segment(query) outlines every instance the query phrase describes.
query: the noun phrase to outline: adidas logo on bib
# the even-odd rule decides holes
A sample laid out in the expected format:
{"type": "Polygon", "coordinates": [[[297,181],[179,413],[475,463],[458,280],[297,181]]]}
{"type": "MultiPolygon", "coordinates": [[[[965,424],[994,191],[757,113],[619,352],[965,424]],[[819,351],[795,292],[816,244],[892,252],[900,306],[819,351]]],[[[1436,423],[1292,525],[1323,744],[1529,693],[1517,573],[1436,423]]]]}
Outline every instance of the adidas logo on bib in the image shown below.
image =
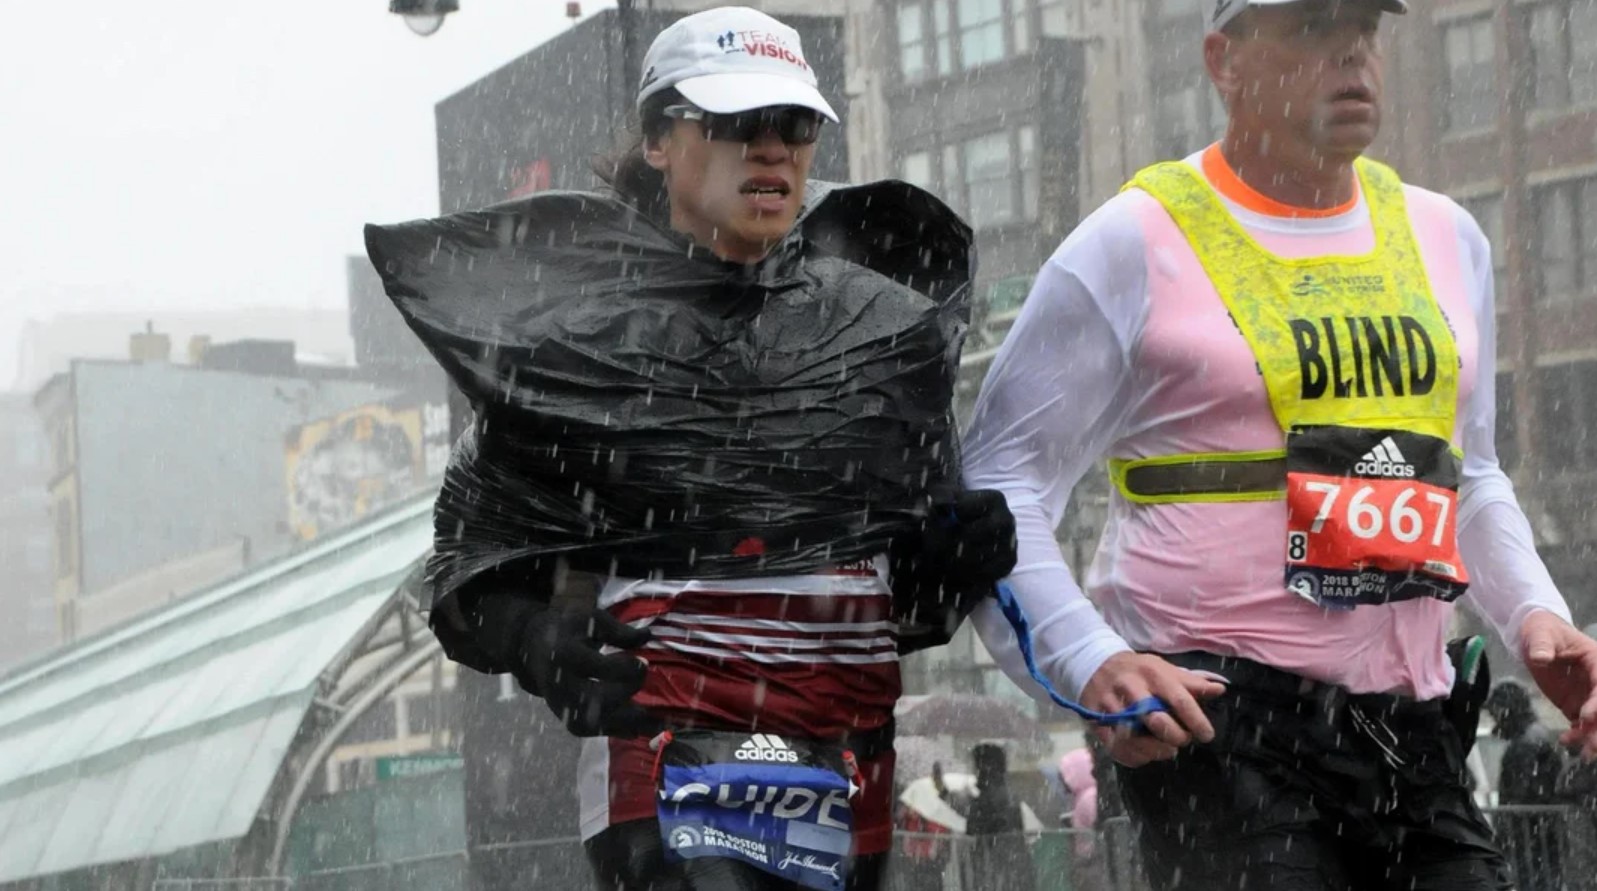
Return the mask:
{"type": "Polygon", "coordinates": [[[796,763],[799,759],[798,755],[779,737],[773,734],[754,734],[735,751],[734,755],[737,760],[796,763]]]}
{"type": "Polygon", "coordinates": [[[1407,462],[1392,437],[1388,436],[1363,456],[1353,469],[1357,473],[1374,476],[1413,478],[1416,474],[1415,466],[1407,462]]]}

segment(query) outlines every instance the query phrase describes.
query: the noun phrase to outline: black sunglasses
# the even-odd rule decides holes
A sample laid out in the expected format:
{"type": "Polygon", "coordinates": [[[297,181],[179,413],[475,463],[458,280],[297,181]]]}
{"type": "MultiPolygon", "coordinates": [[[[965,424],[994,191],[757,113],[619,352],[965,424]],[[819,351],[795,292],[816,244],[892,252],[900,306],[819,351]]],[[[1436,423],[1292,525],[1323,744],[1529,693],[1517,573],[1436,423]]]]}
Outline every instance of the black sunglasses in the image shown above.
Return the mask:
{"type": "Polygon", "coordinates": [[[768,131],[774,131],[783,142],[790,145],[808,145],[817,142],[824,118],[815,110],[799,106],[777,106],[730,114],[710,113],[691,105],[679,104],[666,107],[663,112],[667,117],[699,122],[706,138],[711,140],[747,143],[755,141],[768,131]]]}

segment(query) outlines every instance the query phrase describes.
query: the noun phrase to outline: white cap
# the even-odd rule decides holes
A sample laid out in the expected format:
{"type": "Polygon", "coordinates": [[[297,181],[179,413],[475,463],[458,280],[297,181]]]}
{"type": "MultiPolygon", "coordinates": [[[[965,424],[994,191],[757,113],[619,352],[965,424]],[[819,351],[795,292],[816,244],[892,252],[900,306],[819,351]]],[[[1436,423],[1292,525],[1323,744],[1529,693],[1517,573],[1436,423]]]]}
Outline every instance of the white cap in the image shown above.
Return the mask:
{"type": "Polygon", "coordinates": [[[660,33],[646,53],[637,101],[640,106],[650,95],[674,86],[690,103],[707,112],[727,114],[772,106],[795,105],[814,109],[836,123],[838,116],[818,91],[816,74],[804,58],[798,32],[768,15],[747,7],[719,7],[682,18],[660,33]]]}
{"type": "MultiPolygon", "coordinates": [[[[1249,6],[1281,5],[1296,2],[1312,2],[1312,0],[1216,0],[1209,22],[1210,30],[1219,31],[1249,6]]],[[[1408,8],[1405,0],[1379,0],[1382,11],[1394,14],[1405,14],[1408,8]]]]}

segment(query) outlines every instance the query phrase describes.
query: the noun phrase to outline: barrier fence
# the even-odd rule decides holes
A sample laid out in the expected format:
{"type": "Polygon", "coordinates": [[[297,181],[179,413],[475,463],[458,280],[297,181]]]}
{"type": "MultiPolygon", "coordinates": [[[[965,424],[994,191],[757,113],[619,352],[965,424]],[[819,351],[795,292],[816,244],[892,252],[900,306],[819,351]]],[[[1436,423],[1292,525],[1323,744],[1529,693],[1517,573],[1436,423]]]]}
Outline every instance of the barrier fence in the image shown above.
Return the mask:
{"type": "MultiPolygon", "coordinates": [[[[1002,836],[974,837],[944,833],[896,833],[884,891],[1008,891],[1023,886],[1020,875],[1028,872],[1035,891],[1150,891],[1139,870],[1134,826],[1125,818],[1114,818],[1093,830],[1058,830],[1002,836]]],[[[581,840],[573,838],[499,844],[305,873],[291,878],[158,878],[152,891],[465,891],[472,887],[470,872],[477,871],[483,886],[593,891],[581,840]]],[[[1565,806],[1502,806],[1485,812],[1516,875],[1518,891],[1597,891],[1597,816],[1590,810],[1565,806]]]]}
{"type": "Polygon", "coordinates": [[[1564,806],[1502,806],[1486,811],[1497,841],[1515,874],[1519,891],[1597,891],[1597,814],[1596,810],[1564,806]]]}
{"type": "Polygon", "coordinates": [[[161,878],[154,881],[151,891],[285,891],[294,887],[294,880],[289,878],[253,878],[207,879],[161,878]]]}

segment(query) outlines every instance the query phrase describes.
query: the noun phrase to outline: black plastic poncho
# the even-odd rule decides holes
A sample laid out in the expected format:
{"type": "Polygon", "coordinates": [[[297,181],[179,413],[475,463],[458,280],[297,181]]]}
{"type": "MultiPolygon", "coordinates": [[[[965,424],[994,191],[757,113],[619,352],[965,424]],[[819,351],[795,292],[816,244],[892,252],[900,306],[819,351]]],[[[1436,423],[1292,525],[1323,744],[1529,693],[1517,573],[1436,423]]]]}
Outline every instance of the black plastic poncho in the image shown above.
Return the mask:
{"type": "Polygon", "coordinates": [[[401,314],[476,408],[477,420],[455,448],[436,508],[436,550],[427,570],[436,608],[482,572],[560,555],[572,568],[633,576],[720,578],[793,573],[884,553],[891,537],[918,525],[929,491],[957,484],[958,460],[950,403],[968,309],[973,260],[970,229],[932,195],[901,182],[855,187],[810,183],[806,210],[790,237],[754,267],[726,263],[614,199],[587,193],[548,193],[484,210],[366,229],[367,251],[401,314]]]}

